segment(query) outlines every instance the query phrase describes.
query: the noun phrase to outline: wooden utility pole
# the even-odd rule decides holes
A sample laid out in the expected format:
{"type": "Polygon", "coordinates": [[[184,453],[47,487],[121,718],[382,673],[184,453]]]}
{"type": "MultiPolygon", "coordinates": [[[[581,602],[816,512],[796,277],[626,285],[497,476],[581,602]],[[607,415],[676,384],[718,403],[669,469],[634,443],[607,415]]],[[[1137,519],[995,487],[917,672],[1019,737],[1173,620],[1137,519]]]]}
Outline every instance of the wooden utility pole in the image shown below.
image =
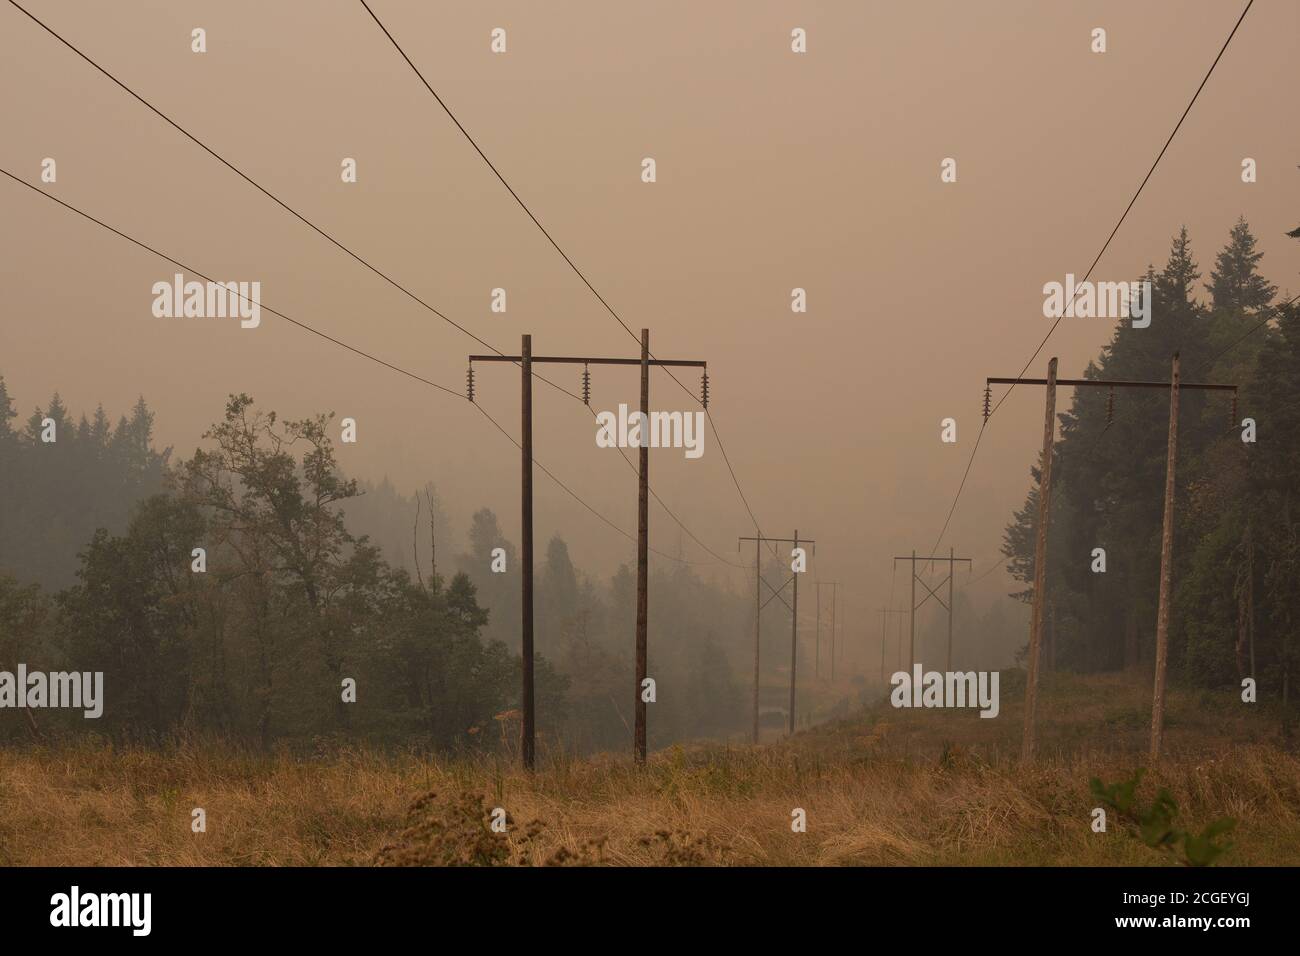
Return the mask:
{"type": "Polygon", "coordinates": [[[953,609],[954,581],[953,566],[955,562],[954,549],[950,547],[950,554],[949,558],[950,568],[948,578],[948,594],[949,598],[947,607],[948,613],[948,625],[946,665],[946,672],[952,673],[953,620],[953,609]]]}
{"type": "Polygon", "coordinates": [[[812,545],[815,553],[815,541],[808,539],[800,539],[796,530],[792,539],[772,538],[760,535],[739,537],[738,542],[751,541],[755,542],[756,602],[754,670],[752,704],[752,736],[755,743],[759,742],[759,725],[760,663],[761,611],[772,599],[778,599],[792,612],[791,660],[789,702],[789,732],[793,734],[795,727],[797,631],[797,593],[799,572],[792,569],[791,579],[783,583],[780,588],[775,588],[763,578],[761,570],[761,544],[790,543],[796,550],[802,545],[812,545]],[[793,605],[786,602],[782,594],[786,586],[793,583],[793,605]],[[766,586],[773,592],[766,602],[762,600],[762,586],[766,586]]]}
{"type": "MultiPolygon", "coordinates": [[[[521,753],[525,767],[531,770],[534,764],[535,725],[533,611],[532,407],[531,398],[532,366],[537,363],[584,365],[584,402],[589,384],[587,365],[639,366],[641,371],[640,409],[641,421],[638,470],[637,611],[635,646],[635,681],[633,746],[636,763],[643,764],[646,758],[646,702],[642,699],[643,683],[647,676],[648,574],[648,452],[651,442],[649,411],[649,366],[694,367],[704,369],[707,382],[707,363],[701,360],[671,360],[651,358],[649,354],[649,331],[643,328],[640,358],[604,358],[569,356],[536,356],[531,353],[531,335],[523,335],[521,355],[469,355],[468,398],[474,402],[474,362],[509,362],[520,366],[523,378],[521,402],[523,434],[520,444],[523,459],[522,482],[522,552],[521,557],[523,688],[521,699],[523,713],[521,753]]],[[[707,410],[707,392],[702,387],[701,403],[707,410]]]]}
{"type": "Polygon", "coordinates": [[[896,651],[897,649],[898,665],[900,671],[903,667],[903,645],[902,620],[901,613],[898,621],[896,651]]]}
{"type": "Polygon", "coordinates": [[[761,550],[761,541],[755,538],[756,558],[755,564],[756,572],[756,600],[752,712],[752,740],[755,745],[759,742],[759,699],[761,624],[762,597],[761,550]]]}
{"type": "Polygon", "coordinates": [[[1168,632],[1172,579],[1172,548],[1174,513],[1175,476],[1177,452],[1177,435],[1180,381],[1179,355],[1176,351],[1172,359],[1166,472],[1161,547],[1161,558],[1156,635],[1155,676],[1150,756],[1153,762],[1159,760],[1162,748],[1168,650],[1168,632]]]}
{"type": "Polygon", "coordinates": [[[522,657],[522,693],[521,757],[525,770],[533,771],[535,763],[534,615],[533,538],[533,498],[532,377],[531,335],[523,334],[521,346],[522,389],[521,394],[521,450],[522,456],[521,493],[522,657]]]}
{"type": "MultiPolygon", "coordinates": [[[[789,732],[792,736],[795,731],[795,724],[797,652],[798,608],[798,583],[799,575],[796,571],[792,576],[793,580],[792,603],[792,628],[789,703],[789,732]]],[[[793,538],[793,547],[797,551],[799,547],[799,536],[796,528],[793,538]]]]}
{"type": "Polygon", "coordinates": [[[820,581],[816,585],[817,599],[816,630],[815,645],[815,677],[819,679],[820,675],[820,613],[822,605],[820,599],[820,581]]]}
{"type": "Polygon", "coordinates": [[[1178,357],[1175,353],[1170,382],[1093,379],[1058,379],[1056,375],[1057,359],[1050,360],[1048,378],[990,377],[986,380],[985,403],[985,422],[989,416],[989,397],[992,384],[1027,385],[1046,385],[1048,392],[1043,455],[1040,476],[1040,494],[1026,700],[1025,724],[1022,754],[1025,760],[1033,760],[1036,745],[1034,721],[1037,697],[1038,660],[1041,648],[1045,593],[1046,538],[1050,501],[1050,487],[1054,425],[1055,390],[1057,386],[1123,388],[1169,389],[1171,393],[1169,436],[1159,605],[1157,625],[1157,655],[1155,701],[1153,705],[1152,757],[1158,756],[1162,731],[1167,648],[1168,608],[1172,569],[1169,561],[1172,543],[1174,469],[1176,452],[1178,393],[1187,389],[1232,392],[1235,410],[1238,385],[1226,383],[1184,383],[1180,381],[1178,357]]]}
{"type": "Polygon", "coordinates": [[[887,632],[889,627],[889,611],[888,607],[881,607],[880,612],[880,683],[883,684],[885,679],[885,632],[887,632]]]}
{"type": "MultiPolygon", "coordinates": [[[[648,668],[648,468],[649,435],[639,442],[637,576],[637,614],[635,644],[635,697],[634,756],[637,763],[644,764],[647,756],[647,702],[645,698],[645,684],[648,668]]],[[[649,330],[642,328],[641,333],[640,405],[643,432],[649,430],[649,330]]]]}
{"type": "Polygon", "coordinates": [[[832,589],[831,643],[831,659],[830,678],[833,683],[835,676],[836,650],[837,645],[836,638],[836,616],[837,594],[838,582],[830,582],[832,589]]]}
{"type": "Polygon", "coordinates": [[[1040,461],[1039,502],[1035,549],[1034,588],[1032,597],[1031,628],[1028,654],[1025,717],[1022,741],[1022,760],[1033,761],[1036,749],[1036,718],[1037,686],[1042,635],[1048,526],[1050,514],[1051,476],[1054,447],[1056,383],[1058,359],[1054,356],[1049,363],[1046,391],[1046,406],[1043,445],[1040,461]]]}
{"type": "MultiPolygon", "coordinates": [[[[881,663],[880,670],[880,678],[882,682],[885,680],[885,672],[886,638],[887,622],[889,614],[894,614],[901,615],[907,613],[899,609],[893,609],[881,608],[879,610],[882,615],[881,663]]],[[[901,637],[900,639],[900,658],[901,656],[901,637]]]]}
{"type": "Polygon", "coordinates": [[[910,562],[911,584],[911,609],[909,613],[910,629],[910,668],[917,663],[915,648],[916,626],[916,612],[932,598],[948,611],[948,643],[947,670],[951,671],[952,636],[953,632],[953,586],[956,563],[972,564],[972,558],[955,558],[954,549],[950,549],[950,556],[939,556],[919,557],[914,550],[910,556],[894,556],[894,562],[905,561],[910,562]],[[933,563],[935,560],[949,563],[949,572],[947,580],[949,587],[949,597],[946,603],[924,580],[920,579],[916,571],[917,564],[933,563]],[[919,581],[928,593],[918,604],[916,598],[916,585],[919,581]]]}

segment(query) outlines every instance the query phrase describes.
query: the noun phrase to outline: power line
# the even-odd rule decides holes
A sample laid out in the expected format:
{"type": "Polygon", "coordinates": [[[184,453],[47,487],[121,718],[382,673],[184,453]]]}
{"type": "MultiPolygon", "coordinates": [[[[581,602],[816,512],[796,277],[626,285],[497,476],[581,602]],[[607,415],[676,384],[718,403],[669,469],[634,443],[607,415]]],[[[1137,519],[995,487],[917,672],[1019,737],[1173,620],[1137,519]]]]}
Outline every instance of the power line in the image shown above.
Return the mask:
{"type": "MultiPolygon", "coordinates": [[[[1248,12],[1253,5],[1254,0],[1249,0],[1220,50],[1138,188],[1076,289],[1075,298],[1079,294],[1125,220],[1168,149],[1248,12]]],[[[1066,310],[1062,308],[1062,315],[1058,317],[1018,375],[1020,377],[1040,352],[1063,318],[1066,310]]],[[[991,410],[989,417],[993,415],[1014,388],[1014,383],[991,410]]]]}
{"type": "MultiPolygon", "coordinates": [[[[648,487],[649,493],[674,522],[695,542],[719,562],[747,571],[749,566],[737,563],[724,558],[706,544],[691,531],[664,502],[652,487],[648,487]]],[[[619,454],[635,475],[637,471],[637,466],[633,464],[627,454],[622,448],[618,447],[619,454]]],[[[594,417],[598,418],[598,414],[588,406],[594,417]]]]}
{"type": "MultiPolygon", "coordinates": [[[[175,121],[72,43],[13,0],[8,0],[13,6],[152,112],[260,192],[332,244],[411,299],[458,330],[499,355],[503,352],[468,330],[318,226],[259,183],[175,121]]],[[[693,539],[718,560],[736,567],[742,566],[728,561],[709,548],[688,528],[681,522],[652,489],[651,494],[669,516],[693,539]]],[[[583,401],[579,396],[538,373],[535,377],[576,401],[583,401]]],[[[682,562],[692,564],[709,562],[682,562]]]]}
{"type": "MultiPolygon", "coordinates": [[[[572,270],[606,310],[633,340],[639,343],[640,338],[601,294],[535,215],[424,76],[366,0],[359,1],[401,57],[510,194],[572,270]]],[[[741,487],[716,425],[706,407],[705,414],[736,490],[758,533],[762,537],[761,527],[741,487]]],[[[668,369],[663,370],[688,395],[698,402],[698,398],[668,369]]]]}
{"type": "MultiPolygon", "coordinates": [[[[570,488],[534,457],[531,461],[561,488],[600,520],[635,544],[637,540],[635,536],[620,527],[595,509],[570,488]]],[[[499,431],[518,449],[522,450],[521,444],[476,401],[473,406],[483,414],[494,427],[499,431]]],[[[672,556],[650,546],[649,550],[658,555],[683,564],[696,564],[702,562],[692,562],[672,556]]]]}
{"type": "MultiPolygon", "coordinates": [[[[1266,308],[1257,314],[1265,316],[1240,336],[1195,369],[1191,374],[1197,375],[1209,370],[1225,355],[1268,324],[1278,312],[1300,299],[1300,293],[1282,303],[1266,308]]],[[[1095,452],[1097,448],[1113,423],[1111,418],[1089,446],[1089,452],[1095,452]]],[[[986,572],[974,580],[980,581],[991,572],[986,572]]]]}
{"type": "MultiPolygon", "coordinates": [[[[8,0],[11,4],[56,39],[169,125],[279,206],[322,237],[418,304],[475,341],[498,354],[502,352],[452,319],[328,233],[255,180],[155,106],[96,61],[14,0],[8,0]]],[[[543,379],[546,383],[575,399],[579,397],[555,383],[543,379]]]]}
{"type": "Polygon", "coordinates": [[[994,571],[1002,567],[1003,567],[1002,562],[996,560],[988,569],[972,580],[968,582],[966,586],[970,587],[982,580],[994,571]]]}
{"type": "MultiPolygon", "coordinates": [[[[1138,199],[1172,142],[1253,4],[1255,0],[1249,0],[1235,24],[1144,178],[1076,289],[1075,296],[1079,294],[1138,199]]],[[[1013,382],[985,418],[978,434],[965,470],[947,517],[932,550],[936,551],[949,526],[974,461],[981,440],[989,420],[997,411],[1015,387],[1013,382]]],[[[1063,307],[1062,311],[1016,377],[1021,377],[1041,351],[1064,317],[1066,311],[1063,307]]]]}
{"type": "MultiPolygon", "coordinates": [[[[281,318],[295,326],[400,374],[459,398],[463,397],[459,392],[395,365],[353,346],[240,293],[237,288],[230,286],[229,290],[244,300],[281,318]]],[[[146,250],[182,269],[211,282],[217,282],[204,273],[157,249],[123,232],[101,220],[27,182],[6,169],[0,167],[0,173],[37,194],[94,223],[141,248],[146,250]]]]}
{"type": "Polygon", "coordinates": [[[464,126],[454,114],[406,53],[403,48],[365,0],[360,2],[402,58],[479,155],[496,177],[575,273],[630,336],[639,343],[640,338],[618,315],[546,229],[496,167],[464,126]]]}
{"type": "Polygon", "coordinates": [[[1258,323],[1250,328],[1243,334],[1196,369],[1193,374],[1199,374],[1209,369],[1221,358],[1239,345],[1247,338],[1267,325],[1273,318],[1275,313],[1279,312],[1284,308],[1300,300],[1300,293],[1285,302],[1275,306],[1271,306],[1261,312],[1265,317],[1258,323]]]}
{"type": "MultiPolygon", "coordinates": [[[[251,305],[255,305],[301,329],[390,370],[465,401],[461,393],[387,361],[334,337],[242,293],[235,287],[227,286],[229,290],[251,305]]],[[[171,263],[184,271],[200,277],[209,282],[218,282],[205,273],[171,256],[27,182],[1,166],[0,173],[44,198],[49,200],[143,249],[171,263]]],[[[606,524],[634,542],[636,538],[596,510],[541,463],[534,458],[532,462],[566,492],[606,524]]],[[[478,403],[471,403],[518,448],[518,443],[478,403]]],[[[651,549],[661,556],[683,564],[692,563],[657,550],[651,549]]]]}

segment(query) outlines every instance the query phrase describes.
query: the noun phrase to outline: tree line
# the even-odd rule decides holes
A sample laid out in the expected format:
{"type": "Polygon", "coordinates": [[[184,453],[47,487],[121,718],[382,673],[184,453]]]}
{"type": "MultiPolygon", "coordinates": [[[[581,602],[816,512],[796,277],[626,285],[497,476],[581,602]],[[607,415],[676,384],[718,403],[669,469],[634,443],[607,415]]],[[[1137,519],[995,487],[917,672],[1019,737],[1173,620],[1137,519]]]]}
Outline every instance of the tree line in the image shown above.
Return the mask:
{"type": "MultiPolygon", "coordinates": [[[[1295,629],[1300,617],[1300,446],[1300,308],[1277,303],[1277,288],[1261,274],[1255,238],[1243,217],[1235,224],[1204,283],[1185,228],[1179,230],[1162,271],[1146,270],[1154,295],[1152,325],[1138,329],[1121,319],[1107,345],[1083,373],[1089,379],[1170,381],[1172,355],[1179,352],[1182,381],[1239,383],[1238,405],[1222,392],[1181,391],[1176,477],[1169,673],[1195,686],[1224,687],[1254,676],[1262,699],[1286,700],[1296,665],[1295,629]]],[[[1169,410],[1169,391],[1079,388],[1062,414],[1053,463],[1046,599],[1057,666],[1085,672],[1134,667],[1153,660],[1169,410]],[[1105,549],[1105,571],[1097,571],[1096,548],[1105,549]]],[[[1013,596],[1032,600],[1039,473],[1031,468],[1034,485],[1006,531],[1003,548],[1011,574],[1026,587],[1013,596]]]]}
{"type": "MultiPolygon", "coordinates": [[[[258,407],[247,395],[233,395],[193,456],[182,461],[152,446],[153,417],[143,400],[112,429],[103,411],[75,426],[57,396],[18,430],[12,401],[0,378],[0,669],[104,671],[104,717],[92,722],[74,713],[0,711],[0,732],[9,739],[90,732],[122,740],[160,742],[183,735],[214,735],[258,746],[306,745],[332,739],[439,749],[512,749],[517,740],[521,668],[518,637],[519,585],[515,552],[490,508],[479,509],[468,522],[468,551],[451,548],[448,519],[432,485],[407,498],[386,482],[368,487],[342,474],[325,415],[290,420],[258,407]],[[495,548],[505,550],[508,574],[490,571],[495,548]],[[56,420],[57,440],[41,440],[49,419],[56,420]]],[[[607,581],[580,573],[558,534],[548,543],[537,573],[537,697],[542,746],[579,750],[620,749],[630,743],[635,576],[625,564],[607,581]]],[[[747,600],[681,566],[652,568],[651,670],[661,689],[650,726],[652,744],[730,733],[745,725],[740,688],[732,670],[747,600]]]]}

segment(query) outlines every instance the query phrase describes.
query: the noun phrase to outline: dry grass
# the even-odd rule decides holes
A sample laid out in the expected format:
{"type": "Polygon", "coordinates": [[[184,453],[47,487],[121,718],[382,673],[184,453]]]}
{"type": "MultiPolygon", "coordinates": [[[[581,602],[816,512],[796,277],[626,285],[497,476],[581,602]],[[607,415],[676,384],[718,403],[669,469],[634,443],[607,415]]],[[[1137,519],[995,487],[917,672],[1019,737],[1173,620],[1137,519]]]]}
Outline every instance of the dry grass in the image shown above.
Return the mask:
{"type": "MultiPolygon", "coordinates": [[[[489,760],[435,760],[349,751],[318,759],[252,754],[210,745],[163,752],[93,746],[0,753],[0,863],[14,865],[333,865],[366,864],[860,865],[1075,864],[1159,865],[1168,861],[1115,825],[1105,835],[1090,832],[1089,777],[1117,780],[1144,763],[1144,682],[1135,678],[1053,679],[1044,698],[1043,759],[1031,769],[1016,763],[1019,727],[1018,701],[1004,690],[1001,718],[981,721],[972,713],[879,710],[763,748],[681,747],[657,754],[640,773],[623,758],[551,759],[533,778],[489,760]],[[487,815],[496,805],[507,809],[511,826],[503,837],[487,831],[487,815]],[[190,832],[193,807],[207,810],[207,833],[190,832]],[[791,810],[807,811],[807,833],[791,832],[791,810]]],[[[1142,793],[1168,786],[1187,826],[1199,827],[1224,814],[1240,820],[1225,865],[1300,864],[1300,759],[1276,740],[1269,719],[1226,698],[1180,693],[1171,700],[1168,737],[1172,756],[1148,775],[1142,793]]]]}

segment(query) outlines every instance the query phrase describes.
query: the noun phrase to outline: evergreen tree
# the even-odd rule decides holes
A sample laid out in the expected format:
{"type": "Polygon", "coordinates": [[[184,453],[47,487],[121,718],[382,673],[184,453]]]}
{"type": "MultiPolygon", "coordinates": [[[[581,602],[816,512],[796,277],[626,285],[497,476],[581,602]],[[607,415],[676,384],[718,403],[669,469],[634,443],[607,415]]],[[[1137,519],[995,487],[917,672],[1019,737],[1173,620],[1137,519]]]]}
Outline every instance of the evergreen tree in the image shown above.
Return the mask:
{"type": "Polygon", "coordinates": [[[1211,308],[1231,312],[1257,311],[1267,307],[1278,290],[1256,271],[1264,253],[1256,251],[1256,242],[1244,217],[1240,217],[1231,230],[1229,242],[1216,257],[1216,264],[1206,288],[1211,294],[1211,308]]]}

